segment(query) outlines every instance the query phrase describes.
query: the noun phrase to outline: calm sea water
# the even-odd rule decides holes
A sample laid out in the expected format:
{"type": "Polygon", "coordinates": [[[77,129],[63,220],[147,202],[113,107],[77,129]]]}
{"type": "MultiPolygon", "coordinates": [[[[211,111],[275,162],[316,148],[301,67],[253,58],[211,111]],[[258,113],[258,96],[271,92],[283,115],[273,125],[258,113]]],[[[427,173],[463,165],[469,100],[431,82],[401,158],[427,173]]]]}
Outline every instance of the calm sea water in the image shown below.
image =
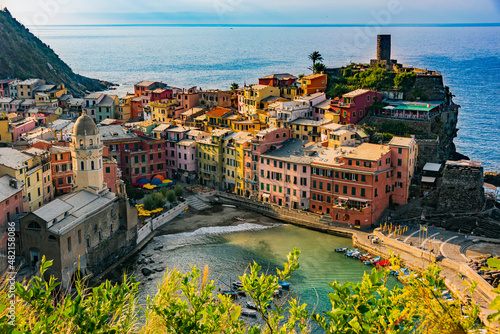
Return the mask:
{"type": "MultiPolygon", "coordinates": [[[[147,266],[151,268],[160,267],[177,268],[182,272],[190,271],[190,265],[196,265],[200,270],[208,263],[210,276],[221,289],[226,289],[229,284],[245,272],[249,264],[255,261],[261,265],[264,271],[275,273],[276,267],[281,268],[286,259],[286,255],[295,247],[301,250],[300,267],[289,281],[293,289],[292,293],[298,295],[302,303],[307,303],[309,311],[323,312],[332,309],[327,294],[332,291],[328,284],[336,280],[342,283],[349,281],[360,282],[365,271],[370,271],[373,267],[362,264],[360,261],[346,257],[342,254],[334,252],[337,247],[352,246],[351,240],[296,227],[291,225],[264,226],[250,223],[246,223],[236,226],[202,228],[194,232],[160,236],[156,237],[141,253],[152,254],[155,263],[147,266]],[[165,246],[159,251],[153,250],[159,245],[165,246]]],[[[139,272],[138,279],[145,282],[140,291],[140,302],[144,304],[147,295],[154,296],[162,277],[161,273],[153,273],[151,281],[145,280],[139,272]]],[[[131,268],[142,268],[134,262],[143,255],[139,255],[129,263],[131,268]]],[[[390,276],[387,286],[392,287],[398,282],[390,276]]]]}
{"type": "MultiPolygon", "coordinates": [[[[77,72],[84,75],[114,82],[123,86],[117,91],[120,95],[131,90],[134,83],[146,79],[163,81],[173,86],[227,89],[231,83],[256,83],[258,77],[273,73],[288,72],[296,74],[307,73],[310,65],[307,55],[315,50],[320,51],[327,66],[339,66],[354,62],[367,62],[376,56],[376,27],[367,33],[363,27],[184,27],[159,26],[49,26],[36,28],[35,33],[48,44],[77,72]]],[[[481,161],[487,170],[500,171],[500,104],[498,100],[500,93],[500,27],[391,27],[382,29],[378,32],[392,34],[392,57],[405,64],[436,70],[443,74],[445,82],[456,96],[455,102],[462,106],[458,127],[461,129],[455,142],[459,151],[472,159],[481,161]]]]}

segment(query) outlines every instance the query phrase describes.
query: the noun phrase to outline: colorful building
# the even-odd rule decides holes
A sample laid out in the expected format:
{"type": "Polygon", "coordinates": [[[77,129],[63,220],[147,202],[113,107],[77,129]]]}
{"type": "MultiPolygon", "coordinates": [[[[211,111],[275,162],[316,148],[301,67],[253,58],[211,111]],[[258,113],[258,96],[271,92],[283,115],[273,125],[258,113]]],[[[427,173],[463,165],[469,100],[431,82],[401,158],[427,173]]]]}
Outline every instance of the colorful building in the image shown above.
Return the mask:
{"type": "Polygon", "coordinates": [[[339,115],[340,115],[340,124],[356,124],[367,116],[369,109],[376,101],[380,101],[382,98],[382,94],[375,91],[363,89],[357,89],[357,90],[344,94],[341,99],[337,98],[331,101],[331,111],[339,115]]]}
{"type": "Polygon", "coordinates": [[[311,161],[315,158],[322,149],[321,145],[298,139],[289,139],[278,148],[274,150],[270,150],[265,153],[260,155],[259,174],[259,181],[260,185],[259,194],[260,201],[275,203],[279,205],[299,209],[309,209],[311,169],[310,166],[311,161]]]}
{"type": "Polygon", "coordinates": [[[238,113],[245,115],[252,115],[256,113],[258,109],[263,109],[264,107],[262,100],[272,96],[276,97],[280,97],[280,88],[271,86],[261,85],[259,84],[245,87],[240,90],[238,94],[238,113]]]}
{"type": "Polygon", "coordinates": [[[208,137],[198,140],[197,141],[198,163],[198,182],[203,185],[218,189],[222,189],[222,177],[223,175],[222,170],[223,148],[223,138],[232,131],[228,129],[217,129],[212,131],[208,137]]]}
{"type": "Polygon", "coordinates": [[[201,107],[205,107],[209,109],[212,109],[216,107],[231,108],[231,101],[232,93],[229,91],[211,90],[198,91],[199,99],[199,104],[201,107]]]}
{"type": "Polygon", "coordinates": [[[43,166],[47,164],[47,161],[42,161],[41,157],[35,156],[10,148],[0,148],[0,176],[9,175],[15,178],[23,183],[26,197],[24,211],[32,211],[37,209],[43,205],[44,198],[43,195],[44,186],[43,179],[43,166]]]}
{"type": "Polygon", "coordinates": [[[327,82],[327,74],[310,74],[312,75],[304,76],[301,80],[301,90],[304,95],[310,95],[316,93],[322,92],[326,92],[327,82]]]}
{"type": "Polygon", "coordinates": [[[321,127],[327,124],[331,123],[331,120],[323,119],[319,121],[315,121],[310,119],[303,118],[299,118],[289,123],[289,126],[292,131],[292,137],[298,139],[309,141],[313,141],[317,142],[321,140],[321,127]]]}

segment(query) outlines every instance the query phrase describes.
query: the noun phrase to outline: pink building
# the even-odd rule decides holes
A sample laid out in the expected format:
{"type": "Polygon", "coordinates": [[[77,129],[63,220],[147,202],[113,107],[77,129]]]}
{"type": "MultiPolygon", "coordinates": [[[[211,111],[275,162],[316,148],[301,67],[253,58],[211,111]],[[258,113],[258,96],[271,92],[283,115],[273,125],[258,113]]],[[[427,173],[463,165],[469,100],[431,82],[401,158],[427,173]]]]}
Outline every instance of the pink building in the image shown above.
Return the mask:
{"type": "Polygon", "coordinates": [[[16,141],[24,134],[27,133],[32,130],[36,127],[36,123],[35,119],[31,118],[27,118],[11,124],[13,135],[13,140],[16,141]]]}
{"type": "Polygon", "coordinates": [[[259,174],[259,181],[260,185],[259,194],[259,198],[264,202],[269,202],[298,209],[309,209],[311,168],[310,163],[323,148],[318,144],[298,139],[290,139],[282,144],[279,148],[272,150],[260,155],[259,174]]]}
{"type": "Polygon", "coordinates": [[[196,141],[209,136],[210,134],[202,131],[196,130],[190,130],[187,132],[183,133],[183,139],[182,139],[176,143],[177,160],[176,164],[178,168],[178,178],[184,182],[190,183],[194,183],[197,173],[197,160],[196,141]]]}
{"type": "Polygon", "coordinates": [[[196,87],[192,87],[192,88],[185,90],[183,88],[182,92],[177,94],[177,99],[179,103],[180,107],[175,110],[175,118],[180,118],[181,113],[182,113],[199,105],[199,99],[198,90],[196,87]]]}
{"type": "MultiPolygon", "coordinates": [[[[17,215],[23,212],[23,188],[24,184],[18,180],[8,175],[0,176],[0,257],[7,258],[8,222],[12,222],[16,219],[17,215]]],[[[6,272],[7,261],[3,260],[0,264],[0,272],[6,272]]]]}
{"type": "Polygon", "coordinates": [[[108,188],[111,192],[116,193],[116,183],[120,177],[118,170],[118,166],[116,160],[109,156],[109,149],[106,145],[103,148],[103,164],[104,182],[106,182],[108,188]]]}
{"type": "MultiPolygon", "coordinates": [[[[248,197],[251,196],[258,196],[259,191],[258,187],[259,179],[259,170],[258,166],[260,158],[260,155],[271,149],[273,147],[278,147],[285,141],[291,138],[291,130],[283,128],[270,128],[257,132],[251,142],[245,146],[243,162],[244,166],[244,174],[245,188],[244,193],[237,193],[240,195],[248,197]]],[[[238,192],[241,192],[241,189],[237,189],[238,192]]]]}

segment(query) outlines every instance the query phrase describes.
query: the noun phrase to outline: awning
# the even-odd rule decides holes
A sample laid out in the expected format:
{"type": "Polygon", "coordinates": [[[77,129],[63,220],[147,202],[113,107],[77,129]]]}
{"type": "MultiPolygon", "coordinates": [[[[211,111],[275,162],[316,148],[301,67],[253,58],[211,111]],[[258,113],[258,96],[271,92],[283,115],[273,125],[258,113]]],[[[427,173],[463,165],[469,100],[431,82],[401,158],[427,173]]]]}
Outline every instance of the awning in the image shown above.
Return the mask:
{"type": "Polygon", "coordinates": [[[264,198],[269,198],[271,195],[268,193],[263,193],[262,196],[264,198]]]}
{"type": "Polygon", "coordinates": [[[433,177],[423,176],[421,180],[421,182],[426,183],[434,183],[436,179],[437,178],[433,177]]]}

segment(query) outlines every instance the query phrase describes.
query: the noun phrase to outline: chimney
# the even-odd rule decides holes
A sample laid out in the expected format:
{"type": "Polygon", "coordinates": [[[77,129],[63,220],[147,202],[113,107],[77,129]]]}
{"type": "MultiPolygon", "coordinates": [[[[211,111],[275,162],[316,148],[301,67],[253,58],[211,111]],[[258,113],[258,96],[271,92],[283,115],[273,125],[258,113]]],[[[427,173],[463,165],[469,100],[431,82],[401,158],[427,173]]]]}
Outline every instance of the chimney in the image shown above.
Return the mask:
{"type": "Polygon", "coordinates": [[[16,179],[12,179],[9,181],[9,185],[14,188],[17,189],[17,181],[16,179]]]}

